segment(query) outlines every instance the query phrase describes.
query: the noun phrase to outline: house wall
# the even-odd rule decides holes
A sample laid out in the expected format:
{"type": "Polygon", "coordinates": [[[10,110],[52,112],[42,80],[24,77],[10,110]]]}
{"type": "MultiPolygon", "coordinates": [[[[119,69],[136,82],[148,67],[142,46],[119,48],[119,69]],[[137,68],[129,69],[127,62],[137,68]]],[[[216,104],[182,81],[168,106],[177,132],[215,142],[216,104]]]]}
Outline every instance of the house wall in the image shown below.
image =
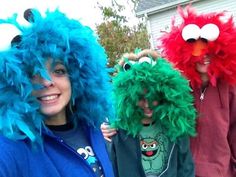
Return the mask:
{"type": "MultiPolygon", "coordinates": [[[[168,31],[171,23],[171,20],[175,15],[176,17],[177,24],[180,20],[180,19],[177,14],[176,10],[177,6],[176,8],[167,10],[153,14],[153,15],[148,16],[147,20],[148,20],[147,26],[149,33],[150,37],[150,41],[152,48],[156,48],[158,44],[158,40],[157,39],[164,33],[162,32],[168,31]]],[[[229,14],[233,14],[235,22],[236,22],[236,1],[232,0],[201,0],[196,2],[195,1],[192,5],[198,12],[199,13],[204,12],[202,13],[214,12],[223,11],[225,10],[229,12],[229,14]]]]}

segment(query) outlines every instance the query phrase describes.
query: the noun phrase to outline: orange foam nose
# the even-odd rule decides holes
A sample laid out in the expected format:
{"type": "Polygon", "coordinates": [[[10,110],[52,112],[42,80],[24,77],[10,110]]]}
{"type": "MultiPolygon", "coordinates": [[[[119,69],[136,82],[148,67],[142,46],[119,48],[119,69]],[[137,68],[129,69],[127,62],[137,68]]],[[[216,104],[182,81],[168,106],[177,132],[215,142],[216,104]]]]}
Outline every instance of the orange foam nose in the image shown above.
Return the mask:
{"type": "Polygon", "coordinates": [[[193,47],[192,55],[195,56],[200,56],[201,55],[203,50],[207,48],[207,43],[201,40],[198,40],[194,42],[193,47]]]}

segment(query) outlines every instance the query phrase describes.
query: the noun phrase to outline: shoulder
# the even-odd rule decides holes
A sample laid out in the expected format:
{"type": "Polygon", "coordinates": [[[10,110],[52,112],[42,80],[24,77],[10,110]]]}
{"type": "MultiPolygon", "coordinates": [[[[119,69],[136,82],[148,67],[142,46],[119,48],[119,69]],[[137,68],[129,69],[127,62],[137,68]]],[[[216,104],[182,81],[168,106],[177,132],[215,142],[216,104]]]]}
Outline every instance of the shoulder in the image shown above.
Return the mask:
{"type": "Polygon", "coordinates": [[[218,81],[220,82],[217,82],[216,88],[217,86],[219,90],[220,88],[220,91],[228,90],[229,92],[235,94],[236,92],[236,84],[231,85],[233,84],[227,84],[229,83],[222,81],[218,81]]]}
{"type": "Polygon", "coordinates": [[[122,129],[120,129],[116,132],[118,133],[112,137],[112,141],[114,144],[118,144],[120,146],[122,144],[130,145],[132,144],[136,144],[138,140],[138,138],[127,133],[128,132],[122,129]]]}
{"type": "Polygon", "coordinates": [[[17,149],[16,147],[21,144],[21,142],[12,140],[8,138],[7,138],[4,136],[0,135],[0,151],[4,151],[7,150],[9,152],[13,152],[14,150],[18,150],[17,149]]]}
{"type": "Polygon", "coordinates": [[[10,157],[11,156],[15,158],[19,157],[24,156],[26,152],[27,152],[29,147],[28,147],[24,141],[15,141],[7,138],[1,135],[0,136],[0,154],[1,154],[0,158],[6,157],[10,157]]]}
{"type": "Polygon", "coordinates": [[[189,152],[190,146],[190,141],[188,136],[185,136],[177,138],[176,142],[176,146],[177,146],[179,151],[183,153],[187,152],[188,150],[189,152]]]}
{"type": "Polygon", "coordinates": [[[19,170],[25,168],[22,166],[26,165],[23,163],[27,161],[25,159],[27,158],[26,154],[27,152],[27,148],[25,144],[24,146],[24,142],[18,141],[14,141],[2,136],[0,136],[0,176],[17,176],[19,170]]]}

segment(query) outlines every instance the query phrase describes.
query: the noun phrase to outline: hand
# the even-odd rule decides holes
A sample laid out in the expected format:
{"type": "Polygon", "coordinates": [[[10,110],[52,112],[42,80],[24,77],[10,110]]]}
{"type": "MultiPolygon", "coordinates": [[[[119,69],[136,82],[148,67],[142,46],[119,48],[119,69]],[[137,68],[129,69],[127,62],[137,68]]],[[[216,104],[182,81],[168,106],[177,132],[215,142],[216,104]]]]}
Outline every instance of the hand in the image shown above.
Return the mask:
{"type": "Polygon", "coordinates": [[[110,128],[110,124],[106,122],[102,123],[100,128],[105,139],[110,142],[112,141],[111,138],[111,137],[117,133],[116,129],[112,128],[110,128]]]}

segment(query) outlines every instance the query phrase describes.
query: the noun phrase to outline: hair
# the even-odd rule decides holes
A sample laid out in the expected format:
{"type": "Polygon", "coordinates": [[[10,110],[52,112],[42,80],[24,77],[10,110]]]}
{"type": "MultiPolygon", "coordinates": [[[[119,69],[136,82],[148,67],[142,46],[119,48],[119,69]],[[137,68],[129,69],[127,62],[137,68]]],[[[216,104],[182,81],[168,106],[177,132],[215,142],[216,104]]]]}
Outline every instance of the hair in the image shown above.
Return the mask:
{"type": "Polygon", "coordinates": [[[158,101],[158,105],[151,108],[153,111],[152,119],[163,126],[167,129],[167,135],[173,142],[177,138],[184,135],[195,135],[195,126],[196,112],[193,103],[193,98],[190,92],[191,90],[187,80],[176,70],[171,65],[171,64],[164,59],[159,57],[153,52],[138,52],[137,55],[132,54],[124,56],[119,62],[117,75],[113,78],[114,89],[115,107],[118,119],[113,124],[113,126],[126,130],[128,134],[135,136],[139,133],[142,127],[141,121],[144,116],[143,110],[137,104],[142,97],[145,97],[149,102],[158,101]],[[141,64],[138,60],[143,57],[148,57],[152,60],[151,63],[143,62],[141,64]],[[144,94],[144,90],[148,91],[144,94]]]}
{"type": "Polygon", "coordinates": [[[43,123],[44,116],[39,111],[40,106],[31,94],[34,87],[30,80],[30,75],[38,74],[45,79],[50,79],[44,65],[46,60],[50,58],[62,61],[68,71],[72,89],[71,104],[73,108],[73,113],[76,119],[83,120],[87,124],[95,128],[99,128],[102,121],[107,117],[113,117],[113,113],[111,97],[111,84],[109,74],[109,70],[106,65],[107,63],[107,57],[104,48],[98,42],[98,38],[90,28],[81,24],[79,21],[67,18],[66,15],[56,10],[52,12],[47,11],[45,17],[42,17],[38,11],[32,10],[28,19],[32,23],[27,26],[22,26],[16,22],[12,23],[22,31],[20,41],[7,51],[1,52],[1,59],[5,57],[0,63],[1,71],[0,82],[0,102],[1,106],[0,117],[0,129],[3,134],[13,139],[20,139],[28,138],[33,142],[41,142],[40,135],[43,123]],[[11,95],[12,100],[6,99],[11,95]]]}
{"type": "Polygon", "coordinates": [[[206,53],[212,57],[211,62],[208,68],[208,75],[210,84],[214,86],[216,85],[218,79],[220,79],[231,85],[236,84],[236,63],[233,61],[236,57],[236,29],[233,20],[232,16],[228,18],[224,12],[217,12],[197,14],[194,8],[189,5],[185,8],[187,9],[178,8],[178,12],[181,19],[181,23],[179,24],[176,23],[175,19],[172,20],[170,31],[165,33],[160,37],[161,45],[159,46],[162,50],[162,55],[170,61],[175,64],[176,68],[180,69],[190,82],[193,87],[200,87],[202,83],[200,76],[195,68],[196,62],[200,60],[202,56],[193,58],[192,53],[192,48],[190,44],[183,39],[181,34],[184,27],[189,24],[195,24],[200,28],[207,24],[215,24],[219,29],[220,33],[218,38],[214,41],[208,41],[208,46],[203,55],[206,53]]]}

